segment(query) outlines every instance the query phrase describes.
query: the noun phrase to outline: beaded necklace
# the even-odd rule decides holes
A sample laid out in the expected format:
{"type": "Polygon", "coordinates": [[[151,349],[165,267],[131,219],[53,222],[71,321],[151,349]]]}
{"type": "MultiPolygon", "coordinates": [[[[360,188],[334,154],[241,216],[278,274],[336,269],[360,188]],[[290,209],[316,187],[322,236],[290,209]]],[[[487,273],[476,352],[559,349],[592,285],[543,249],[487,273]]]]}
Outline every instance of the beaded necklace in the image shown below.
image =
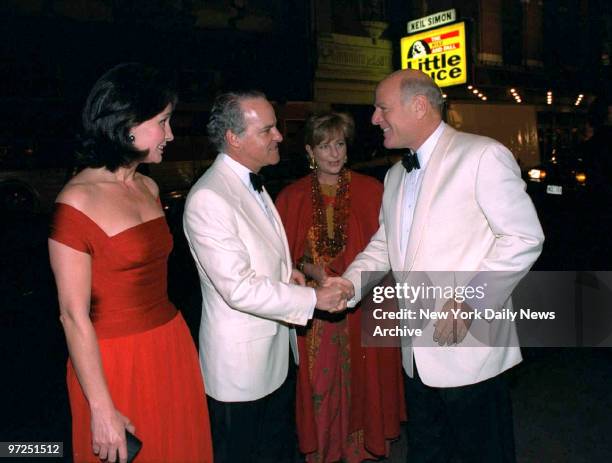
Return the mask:
{"type": "Polygon", "coordinates": [[[350,196],[349,192],[350,172],[344,167],[338,175],[336,194],[333,204],[334,210],[334,227],[332,239],[329,236],[328,231],[327,216],[325,210],[325,206],[319,182],[316,169],[312,172],[311,183],[311,193],[313,212],[314,249],[318,256],[335,257],[343,250],[346,243],[346,237],[350,204],[350,196]]]}

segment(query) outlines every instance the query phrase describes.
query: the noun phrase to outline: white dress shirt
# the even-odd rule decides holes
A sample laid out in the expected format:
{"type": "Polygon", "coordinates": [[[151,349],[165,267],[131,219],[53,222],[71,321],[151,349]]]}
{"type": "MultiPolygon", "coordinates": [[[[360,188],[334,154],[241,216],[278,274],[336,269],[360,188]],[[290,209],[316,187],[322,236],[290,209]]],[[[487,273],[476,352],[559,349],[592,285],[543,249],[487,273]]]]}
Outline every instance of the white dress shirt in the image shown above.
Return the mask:
{"type": "Polygon", "coordinates": [[[253,172],[245,166],[235,160],[225,153],[222,152],[223,160],[237,175],[245,186],[258,202],[269,219],[276,229],[278,228],[278,224],[274,218],[274,215],[264,200],[261,193],[255,190],[251,182],[250,175],[253,172]]]}
{"type": "Polygon", "coordinates": [[[410,172],[405,174],[404,178],[402,203],[401,226],[402,232],[401,236],[400,249],[402,256],[405,256],[409,236],[411,230],[416,203],[422,182],[423,177],[433,150],[437,143],[444,129],[445,123],[441,122],[434,132],[428,138],[416,151],[420,166],[420,169],[414,169],[410,172]]]}

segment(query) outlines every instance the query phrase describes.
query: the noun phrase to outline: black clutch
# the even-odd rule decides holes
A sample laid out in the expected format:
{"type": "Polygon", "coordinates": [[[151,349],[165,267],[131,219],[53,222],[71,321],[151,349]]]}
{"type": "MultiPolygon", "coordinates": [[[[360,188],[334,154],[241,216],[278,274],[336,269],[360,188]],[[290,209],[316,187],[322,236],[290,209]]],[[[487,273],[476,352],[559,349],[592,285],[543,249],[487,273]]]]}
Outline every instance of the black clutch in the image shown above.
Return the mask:
{"type": "Polygon", "coordinates": [[[132,463],[134,459],[142,448],[142,441],[126,429],[127,451],[127,462],[132,463]]]}

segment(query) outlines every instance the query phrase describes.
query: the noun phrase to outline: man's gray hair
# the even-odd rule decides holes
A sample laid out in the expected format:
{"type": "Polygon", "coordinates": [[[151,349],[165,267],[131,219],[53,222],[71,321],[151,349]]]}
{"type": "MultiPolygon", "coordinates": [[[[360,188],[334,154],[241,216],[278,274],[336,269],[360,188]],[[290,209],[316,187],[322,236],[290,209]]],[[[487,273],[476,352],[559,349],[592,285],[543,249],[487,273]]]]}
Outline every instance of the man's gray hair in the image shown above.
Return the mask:
{"type": "Polygon", "coordinates": [[[424,95],[432,107],[442,116],[444,104],[444,99],[442,95],[442,92],[435,82],[430,77],[406,77],[401,80],[400,86],[402,103],[407,103],[413,97],[417,95],[424,95]]]}
{"type": "Polygon", "coordinates": [[[216,97],[212,107],[207,127],[207,132],[210,140],[219,152],[224,152],[227,146],[225,136],[227,130],[231,130],[236,135],[242,135],[246,129],[246,124],[241,104],[244,100],[261,98],[266,99],[265,94],[259,91],[253,90],[248,91],[234,92],[229,92],[220,94],[216,97]]]}

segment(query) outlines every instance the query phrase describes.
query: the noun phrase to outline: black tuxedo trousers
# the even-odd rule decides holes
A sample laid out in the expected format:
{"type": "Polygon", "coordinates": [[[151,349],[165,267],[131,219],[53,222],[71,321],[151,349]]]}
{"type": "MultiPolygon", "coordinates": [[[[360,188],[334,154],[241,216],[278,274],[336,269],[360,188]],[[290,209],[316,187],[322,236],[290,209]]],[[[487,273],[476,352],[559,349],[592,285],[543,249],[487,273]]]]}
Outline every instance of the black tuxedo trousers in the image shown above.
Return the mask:
{"type": "Polygon", "coordinates": [[[512,409],[509,391],[504,373],[479,383],[460,387],[436,388],[425,385],[420,379],[416,365],[414,363],[414,378],[410,378],[404,372],[406,402],[408,415],[408,463],[481,463],[512,463],[516,461],[515,454],[512,409]]]}
{"type": "Polygon", "coordinates": [[[279,388],[261,399],[245,402],[220,402],[208,396],[208,404],[213,442],[214,459],[215,463],[294,463],[297,453],[297,442],[295,414],[296,366],[290,353],[288,377],[279,388]]]}

